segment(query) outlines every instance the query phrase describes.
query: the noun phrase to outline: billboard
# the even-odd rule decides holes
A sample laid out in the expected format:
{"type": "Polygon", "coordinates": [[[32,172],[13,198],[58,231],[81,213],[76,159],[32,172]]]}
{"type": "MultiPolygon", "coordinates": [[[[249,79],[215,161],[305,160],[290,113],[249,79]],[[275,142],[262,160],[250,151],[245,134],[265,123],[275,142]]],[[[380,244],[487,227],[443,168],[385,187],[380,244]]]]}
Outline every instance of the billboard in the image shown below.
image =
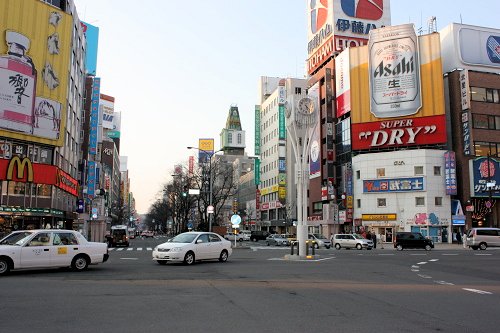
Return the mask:
{"type": "Polygon", "coordinates": [[[500,163],[497,159],[485,157],[481,157],[470,161],[469,162],[470,181],[471,195],[474,197],[487,197],[500,198],[500,163]]]}
{"type": "Polygon", "coordinates": [[[261,105],[255,105],[255,143],[254,141],[255,147],[255,155],[260,155],[261,151],[260,145],[261,135],[260,106],[261,105]]]}
{"type": "Polygon", "coordinates": [[[102,127],[106,129],[110,129],[113,130],[114,128],[114,106],[115,98],[104,94],[100,94],[100,99],[99,104],[100,112],[99,112],[102,117],[102,127]]]}
{"type": "Polygon", "coordinates": [[[98,134],[99,120],[99,111],[100,89],[100,85],[101,79],[96,77],[93,81],[92,87],[91,100],[90,120],[89,139],[89,154],[96,155],[97,151],[98,134]]]}
{"type": "Polygon", "coordinates": [[[205,163],[209,161],[213,155],[214,153],[214,139],[199,139],[199,145],[198,143],[199,153],[199,163],[205,163]]]}
{"type": "MultiPolygon", "coordinates": [[[[381,109],[377,112],[371,112],[370,103],[371,96],[369,82],[370,73],[369,68],[369,62],[377,59],[369,59],[371,53],[366,45],[350,50],[350,72],[351,88],[351,105],[352,141],[352,150],[366,150],[392,147],[396,148],[419,145],[438,144],[446,142],[446,126],[439,33],[434,33],[418,37],[419,78],[421,89],[421,108],[417,102],[413,106],[401,104],[396,100],[385,105],[391,109],[391,105],[395,105],[394,109],[399,110],[392,114],[385,109],[381,109]],[[403,115],[410,112],[414,114],[403,115]]],[[[415,95],[411,87],[400,90],[396,88],[397,93],[388,92],[384,94],[393,95],[415,95]]],[[[387,67],[397,71],[403,71],[403,54],[398,54],[399,63],[387,67]]],[[[392,82],[385,80],[373,82],[371,86],[384,83],[386,90],[392,82]]],[[[405,72],[411,68],[411,64],[405,59],[405,72]]],[[[392,28],[398,29],[398,26],[384,29],[389,35],[392,28]]],[[[398,45],[403,45],[397,39],[392,42],[398,45]]],[[[382,99],[392,97],[381,94],[382,99]]],[[[379,63],[375,62],[374,74],[379,63]]],[[[414,58],[413,66],[417,66],[414,58]]]]}
{"type": "Polygon", "coordinates": [[[457,195],[457,186],[456,163],[456,156],[454,151],[448,151],[444,153],[445,165],[445,187],[447,195],[457,195]]]}
{"type": "Polygon", "coordinates": [[[404,177],[406,178],[383,179],[363,180],[363,193],[385,193],[417,191],[424,191],[424,177],[404,177]]]}
{"type": "Polygon", "coordinates": [[[307,71],[309,75],[312,73],[335,53],[343,50],[350,46],[355,46],[366,45],[368,39],[368,35],[371,30],[385,26],[390,25],[390,0],[306,0],[306,6],[308,21],[308,50],[307,71]]]}
{"type": "MultiPolygon", "coordinates": [[[[317,112],[317,117],[318,119],[311,140],[309,158],[309,179],[317,178],[321,176],[321,135],[320,131],[321,121],[320,117],[321,117],[319,110],[317,112]]],[[[308,97],[312,99],[317,108],[320,104],[319,80],[313,86],[308,89],[308,97]]]]}
{"type": "Polygon", "coordinates": [[[336,110],[338,118],[347,113],[351,111],[350,96],[350,77],[349,73],[350,69],[350,61],[349,63],[350,51],[346,50],[341,53],[335,58],[335,71],[336,93],[336,110]]]}
{"type": "Polygon", "coordinates": [[[98,50],[99,28],[88,23],[82,21],[81,23],[87,43],[86,46],[85,62],[86,66],[86,72],[87,74],[95,76],[96,74],[97,58],[98,50]]]}
{"type": "Polygon", "coordinates": [[[64,129],[66,125],[66,106],[70,56],[71,52],[72,17],[56,8],[38,1],[24,1],[22,6],[15,0],[2,0],[2,11],[7,10],[0,21],[0,136],[41,143],[62,146],[64,142],[64,129]]]}

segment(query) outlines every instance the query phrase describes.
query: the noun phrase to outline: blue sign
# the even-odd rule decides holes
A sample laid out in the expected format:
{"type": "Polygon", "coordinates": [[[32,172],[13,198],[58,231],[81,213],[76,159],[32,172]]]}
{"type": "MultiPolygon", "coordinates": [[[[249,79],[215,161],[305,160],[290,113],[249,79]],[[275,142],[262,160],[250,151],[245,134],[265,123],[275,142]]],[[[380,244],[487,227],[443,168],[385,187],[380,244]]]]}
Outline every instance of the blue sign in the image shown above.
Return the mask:
{"type": "Polygon", "coordinates": [[[97,27],[82,21],[81,23],[84,30],[84,34],[87,42],[85,56],[86,73],[92,75],[96,75],[97,58],[98,50],[99,28],[97,27]]]}
{"type": "Polygon", "coordinates": [[[366,180],[363,181],[363,193],[370,193],[393,192],[423,191],[424,191],[424,177],[413,177],[409,178],[386,179],[366,180]]]}
{"type": "Polygon", "coordinates": [[[239,225],[241,222],[241,217],[239,215],[235,214],[233,215],[232,215],[231,219],[231,223],[234,225],[239,225]]]}
{"type": "Polygon", "coordinates": [[[470,161],[471,187],[474,197],[489,197],[491,191],[491,197],[500,198],[500,162],[493,158],[482,157],[470,161]]]}
{"type": "Polygon", "coordinates": [[[87,195],[92,198],[95,194],[96,174],[96,163],[93,161],[88,161],[87,166],[87,195]]]}
{"type": "Polygon", "coordinates": [[[99,112],[100,90],[100,78],[95,77],[92,87],[91,105],[90,116],[89,144],[89,154],[96,155],[97,151],[98,134],[99,112]]]}

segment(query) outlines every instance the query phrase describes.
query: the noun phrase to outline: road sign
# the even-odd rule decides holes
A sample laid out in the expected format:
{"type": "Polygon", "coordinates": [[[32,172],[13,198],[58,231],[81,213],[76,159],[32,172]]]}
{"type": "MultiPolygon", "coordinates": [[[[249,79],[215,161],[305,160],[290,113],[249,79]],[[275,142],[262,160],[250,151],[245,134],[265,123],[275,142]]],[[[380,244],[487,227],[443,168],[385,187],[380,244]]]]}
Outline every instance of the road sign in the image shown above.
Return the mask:
{"type": "Polygon", "coordinates": [[[214,213],[214,206],[210,205],[207,207],[207,213],[212,214],[214,213]]]}
{"type": "Polygon", "coordinates": [[[239,225],[241,222],[241,217],[239,215],[235,214],[233,215],[232,215],[231,219],[231,223],[234,225],[239,225]]]}

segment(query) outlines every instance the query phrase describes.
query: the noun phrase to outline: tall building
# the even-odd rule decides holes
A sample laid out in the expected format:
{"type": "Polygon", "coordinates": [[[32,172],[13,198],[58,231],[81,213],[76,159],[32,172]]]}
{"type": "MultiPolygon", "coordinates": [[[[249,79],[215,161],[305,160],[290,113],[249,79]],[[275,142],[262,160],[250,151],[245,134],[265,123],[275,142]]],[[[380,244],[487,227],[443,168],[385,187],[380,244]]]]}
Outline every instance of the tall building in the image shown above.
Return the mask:
{"type": "Polygon", "coordinates": [[[3,97],[0,102],[0,233],[26,228],[71,228],[77,218],[78,178],[78,163],[80,148],[80,131],[83,114],[85,38],[73,1],[51,1],[25,0],[22,7],[17,0],[2,0],[0,6],[0,93],[3,97]]]}
{"type": "Polygon", "coordinates": [[[451,137],[449,141],[455,154],[456,176],[451,181],[456,181],[457,189],[453,196],[452,222],[454,231],[469,229],[473,227],[499,226],[500,208],[498,202],[500,195],[500,60],[499,52],[500,30],[496,29],[452,23],[440,31],[441,38],[447,113],[449,117],[451,137]]]}

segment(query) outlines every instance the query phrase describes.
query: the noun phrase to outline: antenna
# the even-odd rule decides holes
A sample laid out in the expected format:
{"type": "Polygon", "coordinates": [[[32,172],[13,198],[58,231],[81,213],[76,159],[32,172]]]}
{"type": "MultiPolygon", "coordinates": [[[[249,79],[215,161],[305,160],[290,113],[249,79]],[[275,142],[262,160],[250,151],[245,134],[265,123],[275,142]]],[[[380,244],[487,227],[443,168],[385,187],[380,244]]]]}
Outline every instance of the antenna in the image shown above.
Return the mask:
{"type": "Polygon", "coordinates": [[[437,32],[437,25],[436,18],[437,17],[433,16],[429,18],[428,23],[428,33],[430,34],[436,32],[437,32]]]}

